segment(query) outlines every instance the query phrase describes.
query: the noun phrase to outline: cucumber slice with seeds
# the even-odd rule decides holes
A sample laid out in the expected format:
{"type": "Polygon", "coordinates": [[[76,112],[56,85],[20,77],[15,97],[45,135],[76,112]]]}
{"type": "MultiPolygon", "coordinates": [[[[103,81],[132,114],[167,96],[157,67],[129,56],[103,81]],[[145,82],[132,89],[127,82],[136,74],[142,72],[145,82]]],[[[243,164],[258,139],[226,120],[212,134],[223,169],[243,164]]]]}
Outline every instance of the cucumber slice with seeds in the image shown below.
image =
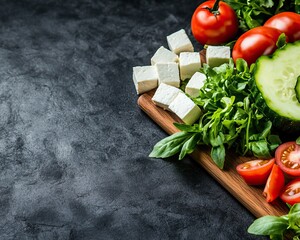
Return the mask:
{"type": "Polygon", "coordinates": [[[274,55],[268,56],[262,56],[257,60],[254,75],[255,83],[263,100],[259,103],[267,117],[273,122],[275,126],[286,129],[287,125],[290,128],[296,125],[300,130],[300,103],[298,100],[300,88],[297,95],[295,88],[300,72],[300,41],[288,44],[284,47],[275,51],[274,55]]]}

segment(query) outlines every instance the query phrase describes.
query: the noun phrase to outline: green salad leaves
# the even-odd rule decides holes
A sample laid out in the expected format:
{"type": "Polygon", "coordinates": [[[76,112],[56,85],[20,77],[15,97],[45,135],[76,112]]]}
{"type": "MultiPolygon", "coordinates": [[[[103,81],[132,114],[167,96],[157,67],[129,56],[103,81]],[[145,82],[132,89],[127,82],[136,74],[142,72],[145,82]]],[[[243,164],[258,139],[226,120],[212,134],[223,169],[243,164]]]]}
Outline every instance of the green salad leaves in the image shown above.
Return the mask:
{"type": "Polygon", "coordinates": [[[279,217],[275,216],[265,216],[257,219],[250,225],[248,229],[248,233],[259,235],[269,235],[270,239],[277,240],[283,240],[285,234],[289,234],[293,240],[300,240],[300,203],[299,203],[292,206],[288,214],[279,217]]]}
{"type": "Polygon", "coordinates": [[[223,0],[226,2],[234,9],[238,17],[239,21],[240,28],[244,31],[246,31],[255,27],[260,26],[269,18],[274,15],[280,12],[286,11],[290,11],[300,13],[300,0],[279,0],[275,1],[269,0],[243,0],[239,1],[235,0],[223,0]]]}
{"type": "Polygon", "coordinates": [[[207,145],[211,147],[211,157],[218,167],[222,169],[224,165],[226,153],[226,149],[232,149],[242,155],[250,154],[260,158],[271,158],[272,153],[281,142],[278,135],[271,135],[272,123],[261,114],[255,103],[255,98],[252,92],[254,82],[252,76],[252,69],[248,68],[247,63],[241,59],[237,62],[235,69],[232,59],[228,64],[224,64],[218,67],[212,68],[205,64],[201,70],[207,77],[207,81],[200,91],[200,96],[192,100],[202,109],[203,113],[198,122],[192,125],[175,123],[175,125],[181,132],[172,135],[162,140],[155,145],[149,156],[159,158],[169,157],[179,153],[179,159],[183,159],[185,155],[191,153],[197,145],[207,145]]]}

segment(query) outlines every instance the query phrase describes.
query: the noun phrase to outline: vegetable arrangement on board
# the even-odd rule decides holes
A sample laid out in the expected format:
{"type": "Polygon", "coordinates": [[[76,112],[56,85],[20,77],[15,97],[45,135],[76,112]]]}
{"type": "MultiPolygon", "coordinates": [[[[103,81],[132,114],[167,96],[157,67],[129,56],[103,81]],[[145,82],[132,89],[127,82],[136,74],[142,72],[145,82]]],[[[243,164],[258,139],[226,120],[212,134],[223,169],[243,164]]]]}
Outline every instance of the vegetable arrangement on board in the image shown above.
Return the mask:
{"type": "Polygon", "coordinates": [[[196,9],[191,19],[191,30],[194,37],[206,49],[206,63],[201,63],[199,53],[195,53],[189,38],[183,29],[166,37],[170,51],[163,47],[159,48],[150,61],[152,66],[137,67],[133,68],[133,78],[138,95],[155,88],[156,90],[152,100],[158,106],[177,115],[184,123],[173,123],[180,131],[158,142],[153,148],[150,157],[165,158],[178,154],[179,161],[192,152],[199,145],[207,145],[211,147],[211,158],[219,168],[223,169],[227,151],[233,148],[239,155],[253,156],[258,159],[239,164],[235,169],[248,185],[264,186],[262,194],[266,197],[266,201],[272,203],[276,198],[292,206],[288,214],[280,217],[266,216],[255,221],[248,229],[249,233],[264,235],[270,235],[271,239],[282,239],[286,230],[292,231],[295,239],[300,239],[300,137],[295,141],[300,128],[300,1],[274,1],[270,0],[238,1],[214,1],[210,0],[203,3],[196,9]],[[292,138],[287,140],[287,134],[292,138]]]}

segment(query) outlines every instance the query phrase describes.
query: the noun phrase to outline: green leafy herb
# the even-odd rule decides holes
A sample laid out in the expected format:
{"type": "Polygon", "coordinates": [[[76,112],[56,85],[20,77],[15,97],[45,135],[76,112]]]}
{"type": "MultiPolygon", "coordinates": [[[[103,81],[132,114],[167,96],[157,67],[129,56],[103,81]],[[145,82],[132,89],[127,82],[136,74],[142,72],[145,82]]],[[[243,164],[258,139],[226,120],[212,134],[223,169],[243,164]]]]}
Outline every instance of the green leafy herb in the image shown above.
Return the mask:
{"type": "Polygon", "coordinates": [[[300,137],[299,137],[296,139],[296,142],[299,146],[300,144],[300,137]]]}
{"type": "Polygon", "coordinates": [[[232,59],[228,64],[224,64],[218,67],[212,68],[205,64],[201,71],[207,76],[207,80],[199,92],[200,96],[192,100],[203,110],[203,114],[200,118],[198,123],[191,125],[181,124],[175,123],[175,126],[182,131],[162,140],[155,145],[150,157],[168,157],[173,155],[179,153],[179,159],[192,152],[198,144],[211,146],[211,157],[218,167],[222,169],[224,165],[226,154],[226,149],[233,148],[242,155],[251,154],[260,158],[270,158],[274,150],[280,143],[279,136],[271,134],[272,123],[261,114],[258,108],[255,104],[255,98],[252,94],[253,83],[252,74],[245,61],[241,59],[237,61],[235,69],[232,59]]]}
{"type": "Polygon", "coordinates": [[[269,235],[271,239],[278,239],[283,240],[285,234],[289,231],[293,236],[293,240],[296,240],[300,238],[300,203],[299,203],[292,206],[288,214],[279,217],[275,216],[265,216],[257,219],[250,225],[248,229],[248,233],[258,235],[269,235]]]}
{"type": "Polygon", "coordinates": [[[263,25],[266,20],[272,16],[280,12],[286,11],[290,11],[300,13],[300,0],[260,0],[250,0],[252,1],[244,0],[239,1],[233,0],[224,0],[236,11],[239,21],[240,28],[244,31],[246,31],[252,28],[263,25]]]}

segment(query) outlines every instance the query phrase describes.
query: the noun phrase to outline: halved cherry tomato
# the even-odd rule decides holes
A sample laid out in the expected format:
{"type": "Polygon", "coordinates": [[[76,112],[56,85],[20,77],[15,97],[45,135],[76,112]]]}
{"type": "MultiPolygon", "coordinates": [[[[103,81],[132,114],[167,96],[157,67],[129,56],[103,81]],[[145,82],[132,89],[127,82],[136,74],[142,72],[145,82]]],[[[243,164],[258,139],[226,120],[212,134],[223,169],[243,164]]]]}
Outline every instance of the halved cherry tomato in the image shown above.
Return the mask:
{"type": "Polygon", "coordinates": [[[267,203],[268,202],[271,202],[275,200],[281,194],[283,187],[284,189],[285,180],[284,175],[282,171],[278,165],[274,164],[272,168],[272,170],[269,176],[263,192],[263,194],[266,198],[267,203]]]}
{"type": "Polygon", "coordinates": [[[275,157],[277,165],[286,173],[291,176],[298,177],[300,177],[300,146],[294,142],[287,142],[282,144],[276,149],[275,153],[275,157]]]}
{"type": "Polygon", "coordinates": [[[283,201],[291,205],[292,205],[296,203],[300,203],[300,178],[297,178],[286,185],[280,197],[283,201]]]}
{"type": "Polygon", "coordinates": [[[260,185],[265,184],[275,162],[275,158],[270,160],[253,160],[240,164],[236,167],[237,172],[240,174],[247,184],[252,185],[260,185]]]}
{"type": "Polygon", "coordinates": [[[250,30],[241,35],[237,40],[233,48],[232,55],[233,59],[236,63],[237,58],[243,58],[247,62],[249,66],[257,60],[259,56],[265,55],[269,55],[273,53],[277,48],[276,44],[279,37],[282,32],[278,30],[270,27],[260,26],[262,27],[257,27],[250,30]]]}
{"type": "Polygon", "coordinates": [[[191,27],[192,33],[196,40],[203,45],[207,44],[212,45],[219,45],[225,43],[234,38],[238,30],[238,19],[235,12],[227,3],[220,1],[215,1],[211,0],[203,3],[198,6],[194,12],[191,21],[191,27]]]}
{"type": "Polygon", "coordinates": [[[293,12],[282,12],[273,16],[265,22],[264,26],[265,26],[277,29],[286,34],[290,42],[294,42],[295,41],[300,40],[300,14],[293,12]]]}

